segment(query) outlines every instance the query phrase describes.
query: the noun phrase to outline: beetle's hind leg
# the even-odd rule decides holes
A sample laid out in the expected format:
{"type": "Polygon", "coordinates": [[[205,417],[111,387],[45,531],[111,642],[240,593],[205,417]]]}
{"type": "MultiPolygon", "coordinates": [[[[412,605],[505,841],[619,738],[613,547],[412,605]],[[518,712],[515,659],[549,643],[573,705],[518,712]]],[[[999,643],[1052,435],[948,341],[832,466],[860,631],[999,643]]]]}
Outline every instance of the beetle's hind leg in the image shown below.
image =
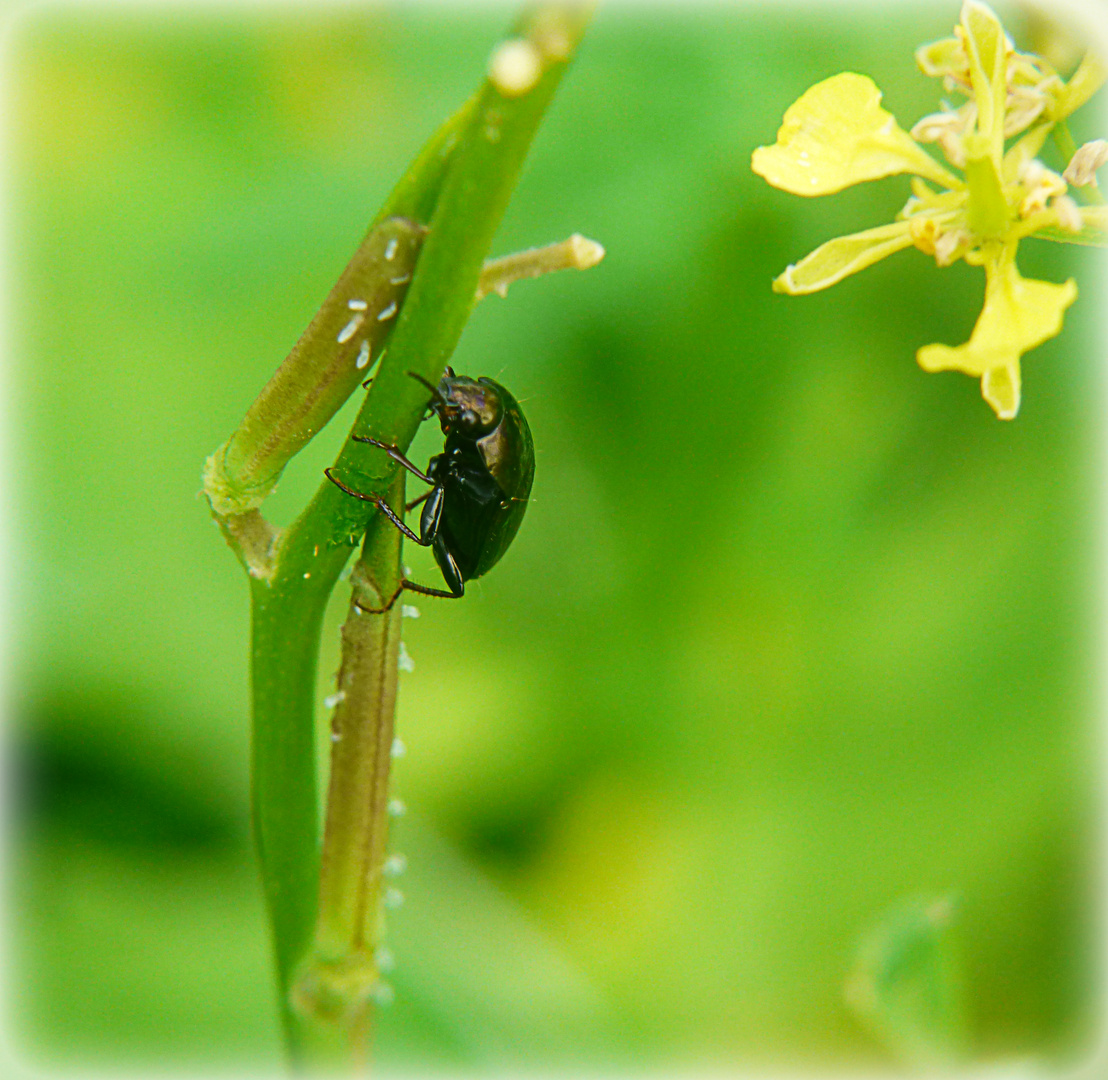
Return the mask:
{"type": "Polygon", "coordinates": [[[447,598],[461,598],[464,594],[464,579],[456,561],[440,538],[436,536],[434,543],[434,553],[448,587],[449,591],[424,586],[404,578],[402,582],[403,588],[425,595],[447,598]]]}
{"type": "Polygon", "coordinates": [[[422,585],[404,578],[402,582],[402,589],[424,595],[452,599],[461,598],[464,594],[464,584],[457,593],[422,585]]]}
{"type": "Polygon", "coordinates": [[[433,480],[416,466],[394,445],[385,443],[367,436],[355,436],[350,437],[355,441],[372,445],[385,451],[389,457],[424,482],[430,484],[434,484],[433,480]]]}
{"type": "Polygon", "coordinates": [[[431,541],[425,541],[406,525],[385,500],[376,494],[359,492],[347,486],[335,476],[330,467],[324,470],[327,478],[345,493],[358,499],[372,503],[407,537],[421,546],[430,546],[431,541]]]}

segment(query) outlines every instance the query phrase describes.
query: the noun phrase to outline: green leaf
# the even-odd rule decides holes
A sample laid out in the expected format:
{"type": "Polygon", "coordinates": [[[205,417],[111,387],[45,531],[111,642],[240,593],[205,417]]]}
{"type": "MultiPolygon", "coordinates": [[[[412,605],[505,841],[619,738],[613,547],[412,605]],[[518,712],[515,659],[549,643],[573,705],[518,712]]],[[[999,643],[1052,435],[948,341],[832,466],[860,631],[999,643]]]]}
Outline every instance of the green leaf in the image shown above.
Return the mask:
{"type": "Polygon", "coordinates": [[[963,981],[961,953],[956,934],[957,907],[951,896],[909,900],[883,916],[868,934],[858,951],[846,988],[847,1003],[861,1023],[903,1063],[916,1068],[951,1068],[965,1060],[967,1048],[967,1007],[963,981]]]}

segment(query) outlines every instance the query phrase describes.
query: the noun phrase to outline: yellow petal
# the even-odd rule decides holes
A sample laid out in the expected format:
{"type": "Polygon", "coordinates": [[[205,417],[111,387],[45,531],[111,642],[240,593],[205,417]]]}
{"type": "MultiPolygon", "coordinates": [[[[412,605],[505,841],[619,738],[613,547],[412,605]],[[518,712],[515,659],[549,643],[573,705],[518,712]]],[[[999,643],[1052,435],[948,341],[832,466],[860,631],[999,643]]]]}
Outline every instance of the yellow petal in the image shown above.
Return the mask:
{"type": "Polygon", "coordinates": [[[1078,68],[1061,90],[1057,92],[1053,105],[1048,111],[1049,118],[1055,120],[1064,119],[1085,103],[1103,84],[1108,74],[1108,69],[1091,53],[1086,53],[1078,68]]]}
{"type": "Polygon", "coordinates": [[[999,419],[1014,419],[1018,412],[1021,392],[1021,375],[1018,357],[1015,361],[1003,367],[992,368],[986,371],[982,377],[981,385],[983,398],[994,410],[999,419]]]}
{"type": "Polygon", "coordinates": [[[796,264],[789,266],[773,283],[774,291],[791,295],[802,295],[826,288],[892,254],[913,244],[909,222],[903,221],[827,241],[796,264]]]}
{"type": "Polygon", "coordinates": [[[982,394],[1001,419],[1012,419],[1018,410],[1020,395],[1020,356],[1056,334],[1061,330],[1064,310],[1076,299],[1077,288],[1073,279],[1061,284],[1025,279],[1018,275],[1010,249],[985,261],[987,277],[985,304],[968,342],[956,347],[934,344],[923,347],[917,353],[918,362],[926,371],[957,370],[982,378],[982,394]]]}
{"type": "Polygon", "coordinates": [[[1000,21],[988,6],[975,0],[966,0],[962,8],[961,21],[966,53],[969,60],[971,82],[978,115],[977,130],[987,139],[996,167],[1000,166],[1003,151],[1005,110],[1007,91],[1007,57],[1010,47],[1000,21]]]}
{"type": "Polygon", "coordinates": [[[855,73],[842,73],[814,85],[786,111],[775,145],[754,150],[751,168],[773,185],[794,194],[811,196],[832,193],[859,182],[907,172],[930,179],[946,187],[961,187],[960,181],[940,166],[897,125],[894,117],[880,106],[881,92],[871,80],[855,73]]]}

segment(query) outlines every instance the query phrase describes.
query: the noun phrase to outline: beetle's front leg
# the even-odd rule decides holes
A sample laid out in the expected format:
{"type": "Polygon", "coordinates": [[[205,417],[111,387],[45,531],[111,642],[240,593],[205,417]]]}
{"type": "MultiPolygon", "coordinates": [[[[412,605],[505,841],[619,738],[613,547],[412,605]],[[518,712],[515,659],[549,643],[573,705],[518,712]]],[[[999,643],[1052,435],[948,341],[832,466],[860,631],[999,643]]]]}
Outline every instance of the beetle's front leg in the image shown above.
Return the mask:
{"type": "Polygon", "coordinates": [[[325,468],[325,476],[345,493],[360,500],[373,503],[403,534],[416,543],[422,546],[430,546],[431,540],[424,540],[408,527],[392,508],[385,499],[374,493],[363,493],[350,488],[337,478],[330,468],[325,468]]]}
{"type": "Polygon", "coordinates": [[[419,469],[394,445],[385,443],[367,436],[359,436],[355,435],[350,437],[355,441],[372,445],[385,451],[390,458],[426,483],[433,484],[434,480],[419,469]]]}

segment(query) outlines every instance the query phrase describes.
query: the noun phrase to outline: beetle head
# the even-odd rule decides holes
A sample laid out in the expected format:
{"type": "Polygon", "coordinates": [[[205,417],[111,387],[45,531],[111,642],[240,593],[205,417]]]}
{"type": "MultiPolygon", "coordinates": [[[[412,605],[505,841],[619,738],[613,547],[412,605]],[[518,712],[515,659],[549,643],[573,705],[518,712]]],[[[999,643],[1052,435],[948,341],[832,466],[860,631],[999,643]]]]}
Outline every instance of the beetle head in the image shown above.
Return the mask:
{"type": "Polygon", "coordinates": [[[485,381],[477,381],[465,376],[456,376],[449,366],[437,388],[437,399],[432,401],[432,407],[438,416],[444,434],[460,434],[467,438],[478,439],[495,429],[502,419],[502,403],[496,388],[485,381]]]}
{"type": "Polygon", "coordinates": [[[448,365],[437,387],[415,372],[407,373],[431,390],[430,411],[437,415],[444,435],[459,434],[467,438],[478,439],[494,430],[501,421],[503,414],[503,406],[496,386],[487,379],[475,380],[465,376],[458,376],[448,365]]]}

